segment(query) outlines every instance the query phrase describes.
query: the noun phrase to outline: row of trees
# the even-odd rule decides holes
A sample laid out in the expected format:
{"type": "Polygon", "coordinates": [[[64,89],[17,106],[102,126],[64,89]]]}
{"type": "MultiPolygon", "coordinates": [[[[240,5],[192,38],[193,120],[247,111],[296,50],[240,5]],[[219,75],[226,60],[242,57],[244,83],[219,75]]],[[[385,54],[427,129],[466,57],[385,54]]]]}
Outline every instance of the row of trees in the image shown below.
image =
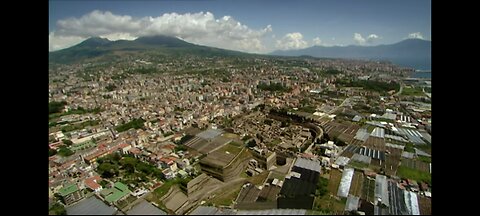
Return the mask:
{"type": "Polygon", "coordinates": [[[116,127],[115,129],[119,132],[127,131],[128,130],[132,128],[137,129],[144,128],[144,122],[146,121],[140,118],[138,119],[134,119],[129,122],[116,127]]]}
{"type": "Polygon", "coordinates": [[[97,171],[103,178],[111,178],[119,176],[121,170],[124,175],[126,179],[135,180],[140,180],[140,182],[144,182],[148,181],[148,176],[152,177],[161,178],[162,176],[161,171],[152,165],[142,161],[130,156],[123,156],[118,153],[114,153],[104,157],[97,160],[98,164],[97,171]]]}
{"type": "Polygon", "coordinates": [[[371,80],[337,80],[337,82],[336,83],[344,86],[353,87],[363,87],[363,89],[372,91],[381,92],[387,92],[393,90],[398,91],[400,87],[399,83],[393,82],[386,82],[371,80]]]}
{"type": "Polygon", "coordinates": [[[63,109],[65,105],[67,105],[66,101],[62,101],[58,102],[54,101],[49,103],[49,114],[58,113],[60,113],[63,109]]]}

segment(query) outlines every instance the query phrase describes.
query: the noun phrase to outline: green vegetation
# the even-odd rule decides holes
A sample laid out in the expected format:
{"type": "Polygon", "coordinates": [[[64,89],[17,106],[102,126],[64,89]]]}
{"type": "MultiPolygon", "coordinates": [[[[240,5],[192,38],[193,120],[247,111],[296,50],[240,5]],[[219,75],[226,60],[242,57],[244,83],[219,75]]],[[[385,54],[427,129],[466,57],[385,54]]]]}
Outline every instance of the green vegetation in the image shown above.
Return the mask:
{"type": "Polygon", "coordinates": [[[252,148],[256,146],[256,142],[255,139],[250,140],[248,143],[246,143],[247,148],[248,147],[252,147],[252,148]]]}
{"type": "Polygon", "coordinates": [[[273,120],[269,119],[265,119],[264,122],[264,124],[271,125],[273,122],[273,120]]]}
{"type": "Polygon", "coordinates": [[[279,139],[275,139],[270,143],[266,145],[269,147],[273,147],[281,143],[281,140],[279,139]]]}
{"type": "Polygon", "coordinates": [[[97,160],[98,164],[97,171],[103,178],[108,178],[121,177],[121,181],[128,185],[131,184],[137,185],[140,183],[149,181],[149,178],[155,178],[160,179],[163,175],[161,171],[154,166],[130,156],[126,156],[122,157],[119,153],[115,153],[106,156],[97,160]]]}
{"type": "Polygon", "coordinates": [[[101,122],[98,120],[93,120],[91,121],[87,121],[80,123],[72,125],[63,126],[61,129],[62,132],[68,132],[72,131],[79,130],[83,129],[88,126],[95,126],[99,124],[101,122]]]}
{"type": "Polygon", "coordinates": [[[145,126],[143,125],[145,121],[144,120],[140,118],[141,119],[134,119],[127,123],[116,127],[115,129],[119,132],[127,131],[128,130],[132,128],[137,129],[143,128],[145,126]]]}
{"type": "Polygon", "coordinates": [[[320,177],[318,182],[317,184],[316,193],[315,191],[315,196],[323,196],[327,194],[328,192],[328,185],[329,179],[321,177],[320,177]]]}
{"type": "Polygon", "coordinates": [[[57,154],[57,151],[53,149],[49,148],[49,157],[57,154]]]}
{"type": "Polygon", "coordinates": [[[57,102],[54,101],[49,103],[49,114],[60,113],[64,107],[64,106],[68,104],[65,101],[57,102]]]}
{"type": "Polygon", "coordinates": [[[417,160],[422,161],[427,163],[431,163],[431,157],[429,157],[418,155],[418,156],[417,160]]]}
{"type": "Polygon", "coordinates": [[[280,83],[273,83],[269,84],[269,85],[264,83],[260,83],[257,87],[257,88],[265,91],[278,92],[288,92],[292,89],[285,86],[280,83]]]}
{"type": "Polygon", "coordinates": [[[133,69],[127,71],[127,73],[132,74],[152,74],[159,73],[160,71],[153,67],[142,67],[133,69]]]}
{"type": "Polygon", "coordinates": [[[163,196],[169,191],[172,186],[177,185],[186,185],[191,179],[188,178],[188,179],[175,178],[167,181],[165,181],[163,185],[157,188],[153,191],[154,196],[156,196],[158,200],[159,199],[163,196]]]}
{"type": "Polygon", "coordinates": [[[350,166],[354,168],[360,169],[364,169],[368,167],[370,165],[362,162],[356,161],[354,161],[350,160],[348,164],[350,166]]]}
{"type": "Polygon", "coordinates": [[[183,151],[187,151],[188,150],[186,146],[182,144],[180,144],[176,146],[175,145],[174,152],[183,151]]]}
{"type": "Polygon", "coordinates": [[[408,179],[411,179],[419,182],[422,181],[428,183],[430,186],[431,182],[431,174],[414,169],[401,165],[398,169],[397,171],[397,175],[400,177],[408,179]]]}
{"type": "Polygon", "coordinates": [[[53,204],[50,208],[49,211],[49,215],[67,215],[67,213],[65,207],[61,204],[57,202],[58,203],[53,204]]]}
{"type": "Polygon", "coordinates": [[[400,89],[400,85],[398,83],[392,82],[389,83],[385,82],[370,80],[339,80],[338,79],[337,84],[344,86],[353,87],[362,87],[363,89],[378,92],[380,93],[389,91],[393,90],[397,91],[400,89]]]}
{"type": "Polygon", "coordinates": [[[421,87],[414,87],[412,88],[408,87],[404,87],[402,91],[401,95],[406,96],[423,96],[425,95],[424,92],[423,92],[421,87]]]}
{"type": "Polygon", "coordinates": [[[407,143],[405,146],[404,151],[413,153],[415,152],[414,145],[411,143],[407,143]]]}
{"type": "Polygon", "coordinates": [[[194,137],[194,136],[187,134],[184,136],[183,136],[177,144],[179,145],[183,144],[189,140],[194,137]]]}
{"type": "Polygon", "coordinates": [[[49,121],[56,118],[63,116],[65,116],[75,114],[81,114],[92,113],[97,114],[103,111],[104,110],[99,107],[97,107],[93,109],[84,109],[83,107],[79,107],[75,110],[71,110],[67,112],[61,113],[55,113],[49,114],[49,121]]]}
{"type": "Polygon", "coordinates": [[[105,89],[110,92],[116,89],[118,87],[114,86],[116,85],[110,84],[106,86],[105,89]]]}
{"type": "Polygon", "coordinates": [[[68,146],[72,145],[74,143],[72,141],[67,139],[63,139],[62,142],[68,146]]]}
{"type": "Polygon", "coordinates": [[[253,138],[249,135],[247,135],[243,137],[242,140],[242,141],[246,141],[250,139],[251,138],[253,138]]]}
{"type": "Polygon", "coordinates": [[[343,72],[335,69],[330,69],[332,68],[321,71],[323,73],[331,75],[334,75],[342,73],[343,72]]]}
{"type": "Polygon", "coordinates": [[[316,112],[316,108],[315,106],[308,105],[298,108],[298,111],[310,113],[312,113],[316,112]]]}
{"type": "Polygon", "coordinates": [[[57,154],[64,157],[66,157],[74,154],[74,152],[70,150],[70,149],[65,146],[62,146],[58,149],[57,154]]]}
{"type": "Polygon", "coordinates": [[[162,135],[165,137],[167,137],[174,134],[174,132],[170,132],[172,131],[168,132],[167,132],[162,135]]]}

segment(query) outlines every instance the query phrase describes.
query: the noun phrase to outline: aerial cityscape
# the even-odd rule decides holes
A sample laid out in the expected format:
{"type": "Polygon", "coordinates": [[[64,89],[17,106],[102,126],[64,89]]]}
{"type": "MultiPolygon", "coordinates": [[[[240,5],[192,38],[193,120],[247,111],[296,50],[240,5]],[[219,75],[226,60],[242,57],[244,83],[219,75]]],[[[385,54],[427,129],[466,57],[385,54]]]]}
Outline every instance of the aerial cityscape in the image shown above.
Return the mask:
{"type": "Polygon", "coordinates": [[[144,214],[167,215],[243,215],[247,214],[342,215],[431,215],[431,1],[326,0],[318,1],[218,1],[49,1],[49,215],[133,215],[144,214]]]}

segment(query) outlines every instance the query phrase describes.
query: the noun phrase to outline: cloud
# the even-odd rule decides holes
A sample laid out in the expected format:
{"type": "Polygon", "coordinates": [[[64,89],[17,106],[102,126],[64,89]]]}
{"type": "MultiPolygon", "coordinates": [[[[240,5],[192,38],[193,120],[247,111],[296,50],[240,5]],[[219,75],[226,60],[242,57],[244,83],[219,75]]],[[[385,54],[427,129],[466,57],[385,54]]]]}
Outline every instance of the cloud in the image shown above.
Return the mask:
{"type": "Polygon", "coordinates": [[[293,32],[295,33],[289,33],[284,36],[281,40],[277,40],[276,43],[276,48],[283,50],[296,49],[300,49],[305,48],[309,45],[308,44],[307,42],[303,40],[303,36],[302,34],[298,32],[293,32]]]}
{"type": "Polygon", "coordinates": [[[322,43],[321,39],[318,37],[315,38],[311,41],[313,41],[313,45],[321,45],[322,43]]]}
{"type": "Polygon", "coordinates": [[[370,34],[367,38],[367,43],[372,43],[376,40],[381,38],[375,34],[370,34]]]}
{"type": "Polygon", "coordinates": [[[358,33],[354,33],[354,41],[359,44],[364,44],[366,40],[361,36],[362,35],[358,33]]]}
{"type": "Polygon", "coordinates": [[[366,43],[371,44],[378,40],[379,39],[381,39],[382,38],[375,34],[370,34],[366,39],[359,33],[354,33],[354,40],[357,44],[364,45],[366,43]]]}
{"type": "Polygon", "coordinates": [[[148,17],[136,18],[126,15],[117,15],[107,11],[104,12],[96,10],[79,18],[71,18],[57,21],[57,30],[50,33],[50,51],[68,47],[75,44],[69,42],[68,38],[86,38],[94,36],[99,36],[113,40],[124,39],[131,40],[141,36],[162,35],[177,37],[181,38],[188,42],[204,45],[228,49],[250,52],[262,52],[266,50],[262,40],[267,33],[272,32],[271,24],[262,29],[252,29],[247,26],[242,24],[230,16],[225,16],[218,19],[210,12],[187,13],[183,14],[167,13],[157,17],[148,17]]]}
{"type": "Polygon", "coordinates": [[[50,32],[49,35],[49,51],[57,50],[77,44],[81,42],[86,39],[85,37],[73,36],[56,36],[54,32],[50,32]]]}
{"type": "Polygon", "coordinates": [[[408,36],[408,38],[423,39],[424,39],[423,35],[419,32],[413,32],[415,33],[410,33],[408,36]]]}

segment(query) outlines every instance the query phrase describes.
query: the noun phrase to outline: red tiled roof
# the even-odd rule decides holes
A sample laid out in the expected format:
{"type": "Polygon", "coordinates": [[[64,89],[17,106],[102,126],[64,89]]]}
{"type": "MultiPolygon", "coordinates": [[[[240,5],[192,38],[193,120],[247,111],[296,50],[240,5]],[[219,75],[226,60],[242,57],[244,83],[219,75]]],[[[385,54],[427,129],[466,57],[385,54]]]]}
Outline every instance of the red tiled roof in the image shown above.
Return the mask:
{"type": "Polygon", "coordinates": [[[129,151],[134,154],[141,154],[141,150],[135,147],[131,148],[130,147],[129,151]]]}
{"type": "Polygon", "coordinates": [[[84,181],[86,186],[93,190],[95,190],[101,187],[100,183],[99,185],[98,183],[103,179],[99,176],[95,176],[88,178],[84,181]]]}
{"type": "Polygon", "coordinates": [[[171,144],[167,144],[161,147],[164,148],[172,150],[175,149],[175,145],[171,144]]]}
{"type": "Polygon", "coordinates": [[[129,146],[131,145],[126,143],[121,143],[123,144],[118,145],[118,148],[122,148],[122,149],[129,146]]]}

